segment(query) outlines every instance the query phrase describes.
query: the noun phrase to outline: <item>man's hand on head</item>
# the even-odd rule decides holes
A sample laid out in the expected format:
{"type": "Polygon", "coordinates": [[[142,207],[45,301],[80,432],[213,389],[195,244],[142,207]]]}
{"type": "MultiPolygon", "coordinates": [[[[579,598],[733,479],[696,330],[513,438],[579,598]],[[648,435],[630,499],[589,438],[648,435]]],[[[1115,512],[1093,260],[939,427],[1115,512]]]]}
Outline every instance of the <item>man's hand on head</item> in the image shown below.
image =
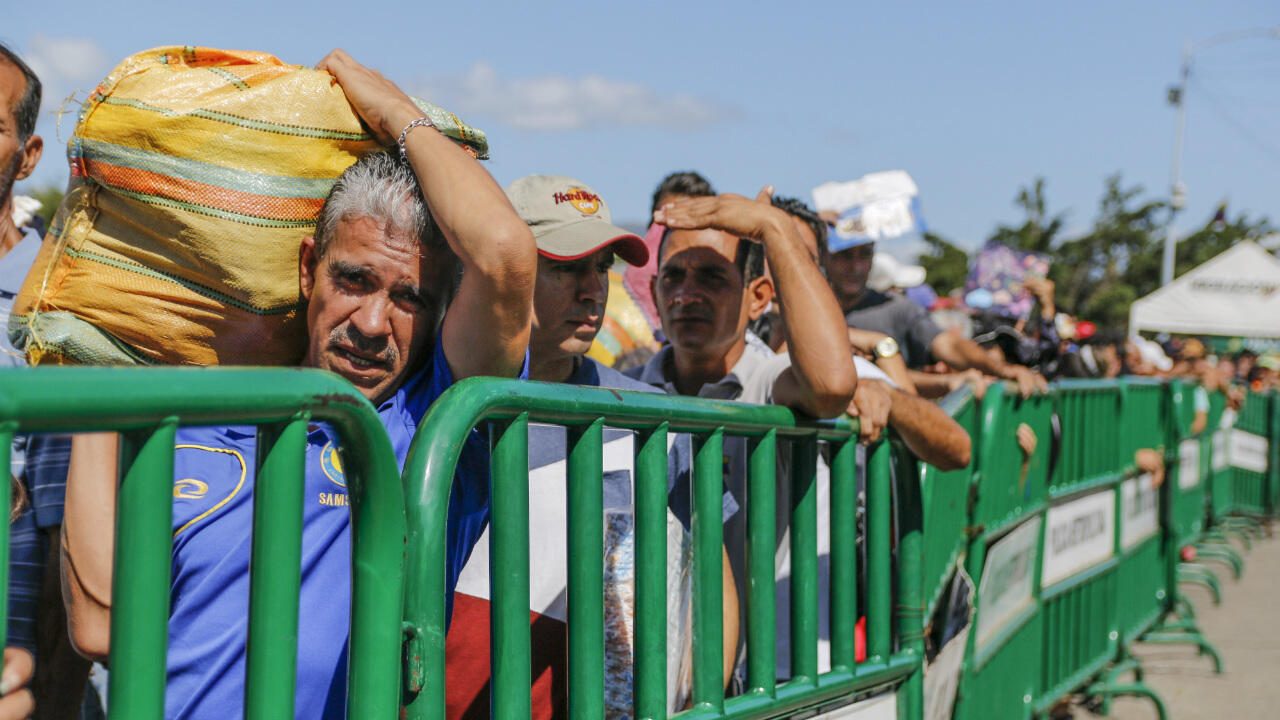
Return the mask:
{"type": "Polygon", "coordinates": [[[378,141],[387,147],[396,143],[401,132],[408,123],[422,116],[422,112],[407,94],[377,71],[361,65],[342,49],[335,49],[317,64],[317,69],[329,72],[335,79],[351,104],[378,141]]]}
{"type": "Polygon", "coordinates": [[[771,231],[790,227],[789,219],[785,212],[775,208],[768,200],[772,193],[772,188],[766,187],[754,200],[739,195],[729,194],[708,197],[686,198],[659,208],[654,214],[654,221],[673,230],[693,230],[714,229],[744,238],[763,241],[771,235],[771,231]]]}

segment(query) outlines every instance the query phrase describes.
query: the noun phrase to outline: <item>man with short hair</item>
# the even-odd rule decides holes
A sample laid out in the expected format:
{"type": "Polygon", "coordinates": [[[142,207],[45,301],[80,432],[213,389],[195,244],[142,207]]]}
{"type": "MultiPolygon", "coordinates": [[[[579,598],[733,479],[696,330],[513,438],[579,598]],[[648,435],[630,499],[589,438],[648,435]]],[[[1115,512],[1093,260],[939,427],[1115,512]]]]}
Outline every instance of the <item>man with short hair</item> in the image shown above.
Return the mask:
{"type": "Polygon", "coordinates": [[[652,195],[650,217],[664,206],[685,198],[715,196],[716,192],[710,182],[698,172],[690,170],[673,172],[667,175],[658,185],[652,195]]]}
{"type": "MultiPolygon", "coordinates": [[[[525,360],[536,260],[533,238],[500,189],[479,163],[432,126],[411,99],[386,79],[337,50],[322,61],[374,135],[393,151],[365,156],[342,175],[327,199],[314,236],[302,240],[298,267],[309,335],[304,365],[333,371],[351,382],[376,408],[402,464],[417,427],[432,402],[457,380],[476,375],[517,376],[525,360]],[[459,265],[464,272],[453,293],[459,265]]],[[[182,428],[175,453],[174,537],[166,701],[166,717],[217,718],[240,716],[243,706],[255,439],[254,428],[182,428]]],[[[332,430],[321,424],[308,432],[303,522],[296,718],[345,718],[347,628],[350,611],[350,529],[345,477],[332,430]]],[[[84,654],[101,658],[109,654],[115,481],[114,436],[77,436],[72,461],[63,544],[73,637],[84,654]]],[[[488,447],[475,431],[464,445],[448,506],[446,601],[450,607],[456,578],[488,520],[488,447]]]]}
{"type": "Polygon", "coordinates": [[[860,234],[842,232],[838,223],[835,231],[828,234],[830,256],[828,279],[850,327],[883,333],[894,340],[893,346],[881,350],[888,355],[901,352],[909,368],[922,368],[932,356],[958,371],[973,368],[996,377],[1015,381],[1021,394],[1025,396],[1047,387],[1043,377],[1028,368],[993,358],[974,342],[954,332],[945,332],[935,324],[924,309],[904,297],[874,291],[866,285],[875,252],[875,244],[860,234]]]}
{"type": "MultiPolygon", "coordinates": [[[[56,535],[61,518],[61,491],[65,474],[65,458],[59,465],[60,472],[32,474],[37,459],[52,460],[52,455],[32,445],[49,445],[49,437],[15,437],[10,456],[14,504],[21,511],[15,516],[7,506],[4,512],[10,517],[9,618],[4,654],[5,677],[0,682],[0,720],[31,715],[36,702],[27,686],[35,669],[37,599],[40,593],[50,534],[56,535]]],[[[36,134],[36,120],[40,111],[41,82],[25,62],[5,46],[0,44],[0,369],[26,365],[25,357],[9,341],[9,313],[40,247],[40,234],[33,227],[20,227],[14,220],[13,184],[32,175],[44,149],[44,140],[36,134]]]]}
{"type": "MultiPolygon", "coordinates": [[[[646,264],[650,253],[639,237],[613,224],[606,201],[587,184],[565,176],[531,175],[515,181],[506,189],[513,205],[533,231],[539,254],[530,339],[530,380],[652,393],[658,391],[585,356],[603,322],[608,302],[608,273],[616,255],[633,267],[646,264]]],[[[567,589],[566,432],[561,426],[534,424],[529,429],[530,555],[541,560],[530,589],[531,632],[533,637],[532,718],[561,717],[565,712],[567,589]]],[[[634,469],[634,433],[605,427],[602,448],[605,527],[605,715],[625,715],[631,711],[631,632],[633,614],[634,530],[632,512],[634,469]]],[[[447,638],[448,716],[465,717],[488,712],[490,669],[488,541],[485,537],[461,575],[456,595],[456,620],[447,638]]],[[[687,546],[688,500],[674,491],[688,479],[692,454],[688,436],[677,435],[670,438],[668,537],[687,546]]],[[[737,604],[730,578],[726,600],[726,643],[730,657],[736,644],[737,604]]],[[[684,707],[677,692],[669,709],[673,713],[684,707]]],[[[675,654],[669,671],[676,672],[683,658],[675,654]]],[[[669,595],[679,599],[681,587],[670,587],[669,595]]],[[[672,617],[672,623],[683,627],[682,618],[672,617]]]]}
{"type": "MultiPolygon", "coordinates": [[[[654,220],[666,227],[658,253],[658,272],[653,281],[653,293],[669,344],[636,373],[639,379],[673,394],[786,406],[811,417],[838,417],[848,406],[857,382],[843,318],[832,294],[790,216],[770,204],[771,188],[766,188],[755,200],[733,195],[686,199],[659,209],[654,220]],[[748,342],[747,325],[766,309],[776,290],[788,332],[790,355],[777,355],[761,342],[748,342]],[[766,257],[771,273],[765,277],[766,257]]],[[[724,537],[739,597],[745,596],[746,560],[746,514],[738,513],[725,524],[724,537]]],[[[740,437],[725,439],[726,481],[735,502],[742,507],[746,499],[747,445],[740,437]]],[[[781,536],[788,513],[785,488],[780,483],[775,518],[781,536]]]]}

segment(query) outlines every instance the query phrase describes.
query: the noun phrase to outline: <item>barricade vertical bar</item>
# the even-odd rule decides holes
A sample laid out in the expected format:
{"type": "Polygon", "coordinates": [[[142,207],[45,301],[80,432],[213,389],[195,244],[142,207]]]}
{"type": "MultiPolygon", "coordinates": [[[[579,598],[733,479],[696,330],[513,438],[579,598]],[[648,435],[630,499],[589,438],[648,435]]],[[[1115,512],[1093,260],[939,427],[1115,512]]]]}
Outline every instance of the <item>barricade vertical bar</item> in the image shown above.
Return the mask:
{"type": "Polygon", "coordinates": [[[118,489],[115,536],[110,655],[112,667],[118,669],[109,676],[110,714],[112,718],[163,718],[164,712],[172,537],[172,500],[174,439],[178,421],[171,416],[153,430],[123,434],[120,455],[121,482],[118,489]]]}
{"type": "Polygon", "coordinates": [[[776,462],[777,442],[776,431],[770,430],[762,437],[753,443],[750,450],[747,505],[748,541],[747,628],[747,685],[750,690],[774,696],[776,683],[776,646],[774,638],[776,623],[775,565],[776,527],[775,515],[776,495],[776,462]]]}
{"type": "Polygon", "coordinates": [[[633,698],[634,717],[645,720],[663,720],[666,716],[666,634],[667,630],[666,565],[667,449],[668,423],[661,423],[656,429],[637,438],[640,443],[636,459],[635,502],[636,601],[634,658],[635,682],[633,698]]]}
{"type": "Polygon", "coordinates": [[[568,477],[568,619],[569,717],[581,720],[598,718],[604,715],[604,652],[603,565],[604,561],[603,524],[603,463],[602,454],[603,420],[596,420],[586,427],[570,429],[569,436],[568,477]]]}
{"type": "Polygon", "coordinates": [[[496,718],[528,718],[530,713],[529,554],[528,441],[528,413],[521,413],[505,427],[494,445],[492,456],[491,517],[490,529],[491,637],[492,678],[491,691],[491,715],[496,718]]]}
{"type": "MultiPolygon", "coordinates": [[[[923,503],[919,477],[919,464],[915,457],[904,451],[893,453],[895,488],[897,495],[897,606],[895,623],[900,651],[912,652],[923,663],[925,652],[923,635],[924,621],[923,567],[921,561],[923,554],[923,503]]],[[[920,665],[908,678],[899,692],[899,717],[914,719],[923,717],[923,669],[920,665]]]]}
{"type": "MultiPolygon", "coordinates": [[[[11,579],[9,575],[10,531],[7,529],[0,533],[0,578],[4,578],[0,586],[3,590],[0,594],[0,628],[9,628],[8,590],[11,579]]],[[[0,427],[0,467],[7,471],[11,466],[11,452],[14,432],[16,428],[16,423],[2,423],[0,427]]],[[[0,508],[10,508],[12,503],[11,486],[9,482],[0,482],[0,508]]],[[[3,662],[0,660],[0,673],[3,673],[3,662]]]]}
{"type": "Polygon", "coordinates": [[[723,710],[723,563],[722,559],[723,533],[722,521],[723,463],[723,429],[717,429],[699,443],[696,452],[693,488],[694,499],[692,516],[694,560],[693,589],[693,706],[709,707],[719,712],[723,710]]]}
{"type": "Polygon", "coordinates": [[[259,427],[257,439],[256,478],[253,495],[254,509],[250,573],[250,603],[246,666],[245,715],[249,720],[289,717],[294,715],[297,653],[305,458],[309,413],[288,423],[259,427]]]}
{"type": "Polygon", "coordinates": [[[867,508],[868,602],[867,635],[868,661],[882,662],[888,659],[891,651],[891,589],[892,577],[890,540],[891,536],[890,499],[890,448],[888,442],[881,442],[870,451],[866,482],[867,508]]]}
{"type": "Polygon", "coordinates": [[[855,664],[855,625],[857,618],[856,486],[856,441],[847,441],[833,447],[833,456],[831,467],[830,518],[830,602],[831,664],[833,669],[852,669],[855,664]]]}
{"type": "Polygon", "coordinates": [[[1280,401],[1275,391],[1269,391],[1266,396],[1268,409],[1267,420],[1267,431],[1264,436],[1268,439],[1268,467],[1264,482],[1265,497],[1262,505],[1265,509],[1266,518],[1275,518],[1277,511],[1277,503],[1280,503],[1280,443],[1276,439],[1277,432],[1280,431],[1280,401]]]}
{"type": "Polygon", "coordinates": [[[818,672],[817,632],[818,628],[817,567],[817,488],[816,475],[817,445],[815,440],[792,440],[791,531],[790,535],[791,591],[791,673],[793,678],[804,678],[816,684],[818,672]]]}

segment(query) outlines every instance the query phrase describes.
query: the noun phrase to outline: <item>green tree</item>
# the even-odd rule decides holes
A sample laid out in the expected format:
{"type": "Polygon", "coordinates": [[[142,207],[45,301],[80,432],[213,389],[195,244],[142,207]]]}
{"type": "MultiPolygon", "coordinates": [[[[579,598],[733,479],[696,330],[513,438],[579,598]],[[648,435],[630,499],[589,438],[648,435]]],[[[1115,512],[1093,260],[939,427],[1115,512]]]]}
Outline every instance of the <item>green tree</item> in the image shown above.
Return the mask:
{"type": "Polygon", "coordinates": [[[1015,205],[1022,209],[1025,216],[1024,222],[1018,227],[999,225],[989,239],[1020,250],[1044,253],[1050,252],[1053,248],[1058,235],[1065,225],[1065,216],[1061,214],[1050,216],[1048,212],[1044,177],[1035,178],[1031,185],[1022,187],[1015,198],[1015,205]]]}
{"type": "Polygon", "coordinates": [[[955,288],[963,287],[967,278],[969,258],[965,251],[941,236],[927,231],[923,237],[928,249],[919,255],[918,262],[926,271],[927,283],[940,295],[945,295],[955,288]]]}

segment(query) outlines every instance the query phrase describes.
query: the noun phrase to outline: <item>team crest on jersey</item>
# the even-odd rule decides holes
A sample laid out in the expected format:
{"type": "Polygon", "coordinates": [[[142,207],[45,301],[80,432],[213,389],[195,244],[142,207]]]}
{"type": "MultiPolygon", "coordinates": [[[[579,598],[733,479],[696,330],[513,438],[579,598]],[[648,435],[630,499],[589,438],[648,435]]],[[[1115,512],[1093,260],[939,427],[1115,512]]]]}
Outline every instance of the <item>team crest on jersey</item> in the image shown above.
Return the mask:
{"type": "Polygon", "coordinates": [[[174,483],[173,495],[175,500],[195,500],[203,498],[208,492],[208,486],[205,482],[192,478],[183,478],[174,483]]]}
{"type": "Polygon", "coordinates": [[[320,456],[320,465],[323,472],[328,479],[336,485],[345,489],[346,487],[345,477],[340,456],[336,447],[330,442],[323,447],[320,456]]]}

